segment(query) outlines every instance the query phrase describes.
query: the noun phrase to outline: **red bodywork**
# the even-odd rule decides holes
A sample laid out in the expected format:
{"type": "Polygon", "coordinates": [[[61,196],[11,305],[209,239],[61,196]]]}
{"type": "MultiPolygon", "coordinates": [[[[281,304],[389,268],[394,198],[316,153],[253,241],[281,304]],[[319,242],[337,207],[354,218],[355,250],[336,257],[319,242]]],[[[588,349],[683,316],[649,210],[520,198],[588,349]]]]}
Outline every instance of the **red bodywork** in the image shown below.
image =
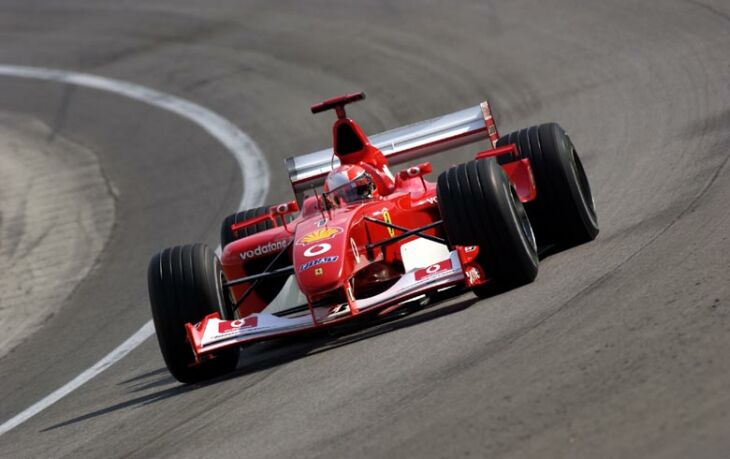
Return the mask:
{"type": "MultiPolygon", "coordinates": [[[[368,249],[368,245],[388,240],[400,234],[402,230],[378,224],[374,220],[388,223],[408,230],[427,226],[440,220],[435,184],[423,178],[432,170],[429,162],[404,169],[394,177],[388,170],[385,157],[373,146],[357,124],[345,115],[344,104],[358,99],[359,94],[329,100],[312,107],[313,112],[335,108],[338,117],[333,126],[334,152],[343,164],[356,164],[366,169],[374,179],[376,190],[372,199],[335,207],[325,206],[322,194],[304,198],[299,215],[288,223],[284,215],[299,211],[296,201],[272,207],[269,214],[235,225],[233,231],[269,218],[277,227],[234,241],[225,247],[220,258],[227,280],[240,279],[259,272],[268,261],[286,249],[286,265],[291,265],[297,283],[309,306],[309,312],[290,319],[261,314],[269,303],[253,290],[236,311],[239,321],[221,321],[217,314],[208,315],[201,323],[187,325],[188,336],[197,357],[229,345],[298,332],[347,320],[361,314],[360,305],[367,304],[367,311],[390,311],[408,299],[438,288],[459,283],[471,287],[486,282],[483,268],[475,262],[479,247],[452,247],[448,257],[406,273],[400,247],[420,237],[415,234],[387,245],[368,249]],[[221,337],[206,344],[205,337],[216,326],[221,337]],[[410,283],[397,282],[407,275],[410,283]]],[[[511,162],[503,166],[523,202],[531,201],[537,196],[529,160],[523,159],[511,162]]],[[[492,148],[477,154],[477,158],[517,153],[513,144],[499,148],[492,148]]],[[[253,284],[249,282],[230,287],[234,300],[239,299],[253,284]]],[[[442,226],[436,225],[420,233],[446,239],[442,226]]],[[[499,136],[490,116],[490,138],[499,136]]]]}

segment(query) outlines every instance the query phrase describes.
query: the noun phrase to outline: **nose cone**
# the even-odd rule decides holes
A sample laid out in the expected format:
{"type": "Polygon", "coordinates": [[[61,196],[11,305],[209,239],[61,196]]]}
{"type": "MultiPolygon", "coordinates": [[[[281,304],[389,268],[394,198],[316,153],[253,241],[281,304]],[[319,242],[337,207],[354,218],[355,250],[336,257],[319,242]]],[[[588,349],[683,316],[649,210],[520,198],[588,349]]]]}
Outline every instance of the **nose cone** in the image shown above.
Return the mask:
{"type": "Polygon", "coordinates": [[[348,235],[344,225],[332,221],[316,220],[304,222],[297,227],[295,244],[293,250],[293,259],[295,272],[300,288],[305,295],[311,297],[328,292],[342,286],[344,281],[349,277],[348,266],[352,263],[347,259],[348,235]]]}

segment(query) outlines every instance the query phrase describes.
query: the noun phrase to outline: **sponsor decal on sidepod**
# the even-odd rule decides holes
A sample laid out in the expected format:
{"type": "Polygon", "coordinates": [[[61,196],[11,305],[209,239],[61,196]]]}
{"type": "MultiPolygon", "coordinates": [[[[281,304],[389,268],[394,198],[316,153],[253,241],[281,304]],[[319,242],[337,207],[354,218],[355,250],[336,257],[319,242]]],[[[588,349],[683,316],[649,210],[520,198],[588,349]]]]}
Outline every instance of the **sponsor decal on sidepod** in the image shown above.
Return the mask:
{"type": "Polygon", "coordinates": [[[283,239],[277,241],[269,242],[265,244],[261,244],[253,249],[241,252],[240,256],[242,260],[252,259],[267,255],[271,253],[278,252],[286,248],[289,243],[292,239],[283,239]]]}
{"type": "Polygon", "coordinates": [[[312,267],[327,263],[334,262],[338,260],[338,256],[330,256],[328,257],[324,257],[309,261],[299,266],[299,271],[302,272],[312,267]]]}

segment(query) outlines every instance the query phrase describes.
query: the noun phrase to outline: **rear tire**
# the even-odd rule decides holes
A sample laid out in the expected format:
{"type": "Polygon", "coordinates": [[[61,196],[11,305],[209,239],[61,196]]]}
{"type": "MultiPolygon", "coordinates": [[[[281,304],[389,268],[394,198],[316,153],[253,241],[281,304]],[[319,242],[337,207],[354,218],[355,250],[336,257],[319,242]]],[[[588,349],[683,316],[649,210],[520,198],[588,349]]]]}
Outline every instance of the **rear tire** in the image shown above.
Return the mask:
{"type": "Polygon", "coordinates": [[[543,248],[550,245],[566,248],[594,240],[599,231],[595,207],[588,180],[579,157],[571,140],[562,128],[556,123],[549,123],[530,127],[513,132],[498,139],[497,146],[512,144],[518,145],[519,157],[515,158],[508,156],[499,157],[498,162],[503,163],[522,158],[529,158],[537,186],[537,199],[524,205],[534,227],[538,243],[543,248]]]}
{"type": "MultiPolygon", "coordinates": [[[[237,223],[269,213],[270,207],[266,206],[256,208],[246,210],[227,216],[223,221],[221,227],[221,249],[232,242],[258,233],[270,229],[274,227],[273,223],[268,219],[254,225],[248,226],[233,232],[231,226],[237,223]]],[[[261,280],[254,289],[254,291],[264,303],[270,303],[280,292],[286,282],[287,277],[281,277],[261,280]]],[[[266,257],[255,260],[251,260],[246,263],[246,268],[247,274],[256,274],[262,272],[269,263],[270,258],[266,257]]],[[[289,264],[289,259],[284,257],[270,269],[276,269],[284,267],[289,264]]],[[[286,219],[287,223],[292,220],[288,215],[279,218],[286,219]]]]}
{"type": "MultiPolygon", "coordinates": [[[[511,288],[531,282],[535,279],[538,269],[538,261],[534,236],[528,217],[509,180],[502,169],[493,158],[482,160],[475,160],[451,168],[439,176],[437,187],[438,202],[449,244],[466,246],[476,245],[480,247],[478,261],[488,275],[494,279],[501,289],[511,288]]],[[[477,296],[486,296],[495,290],[487,285],[474,289],[477,296]]]]}
{"type": "Polygon", "coordinates": [[[148,271],[148,286],[153,319],[160,348],[167,367],[175,378],[184,383],[196,383],[234,371],[238,363],[239,347],[225,349],[217,353],[210,359],[193,366],[194,356],[191,346],[186,337],[185,323],[198,323],[207,315],[217,311],[223,319],[232,319],[229,296],[221,285],[225,278],[219,260],[208,246],[203,244],[194,244],[165,249],[151,259],[148,271]]]}
{"type": "Polygon", "coordinates": [[[269,229],[274,227],[270,220],[265,220],[260,223],[240,229],[234,233],[231,229],[231,226],[249,219],[261,216],[269,212],[269,207],[264,206],[235,213],[228,216],[223,220],[221,227],[221,248],[222,248],[234,241],[269,229]]]}

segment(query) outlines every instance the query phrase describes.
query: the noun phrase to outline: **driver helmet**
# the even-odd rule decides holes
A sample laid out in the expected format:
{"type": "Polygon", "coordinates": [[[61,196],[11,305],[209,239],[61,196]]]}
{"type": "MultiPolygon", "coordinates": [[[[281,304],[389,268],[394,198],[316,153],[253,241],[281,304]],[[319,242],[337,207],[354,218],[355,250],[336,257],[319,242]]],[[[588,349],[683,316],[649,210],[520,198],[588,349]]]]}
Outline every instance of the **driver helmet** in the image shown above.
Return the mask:
{"type": "Polygon", "coordinates": [[[324,192],[329,193],[347,203],[374,198],[373,197],[375,186],[372,178],[363,167],[356,165],[342,165],[333,170],[326,178],[324,186],[324,192]]]}

